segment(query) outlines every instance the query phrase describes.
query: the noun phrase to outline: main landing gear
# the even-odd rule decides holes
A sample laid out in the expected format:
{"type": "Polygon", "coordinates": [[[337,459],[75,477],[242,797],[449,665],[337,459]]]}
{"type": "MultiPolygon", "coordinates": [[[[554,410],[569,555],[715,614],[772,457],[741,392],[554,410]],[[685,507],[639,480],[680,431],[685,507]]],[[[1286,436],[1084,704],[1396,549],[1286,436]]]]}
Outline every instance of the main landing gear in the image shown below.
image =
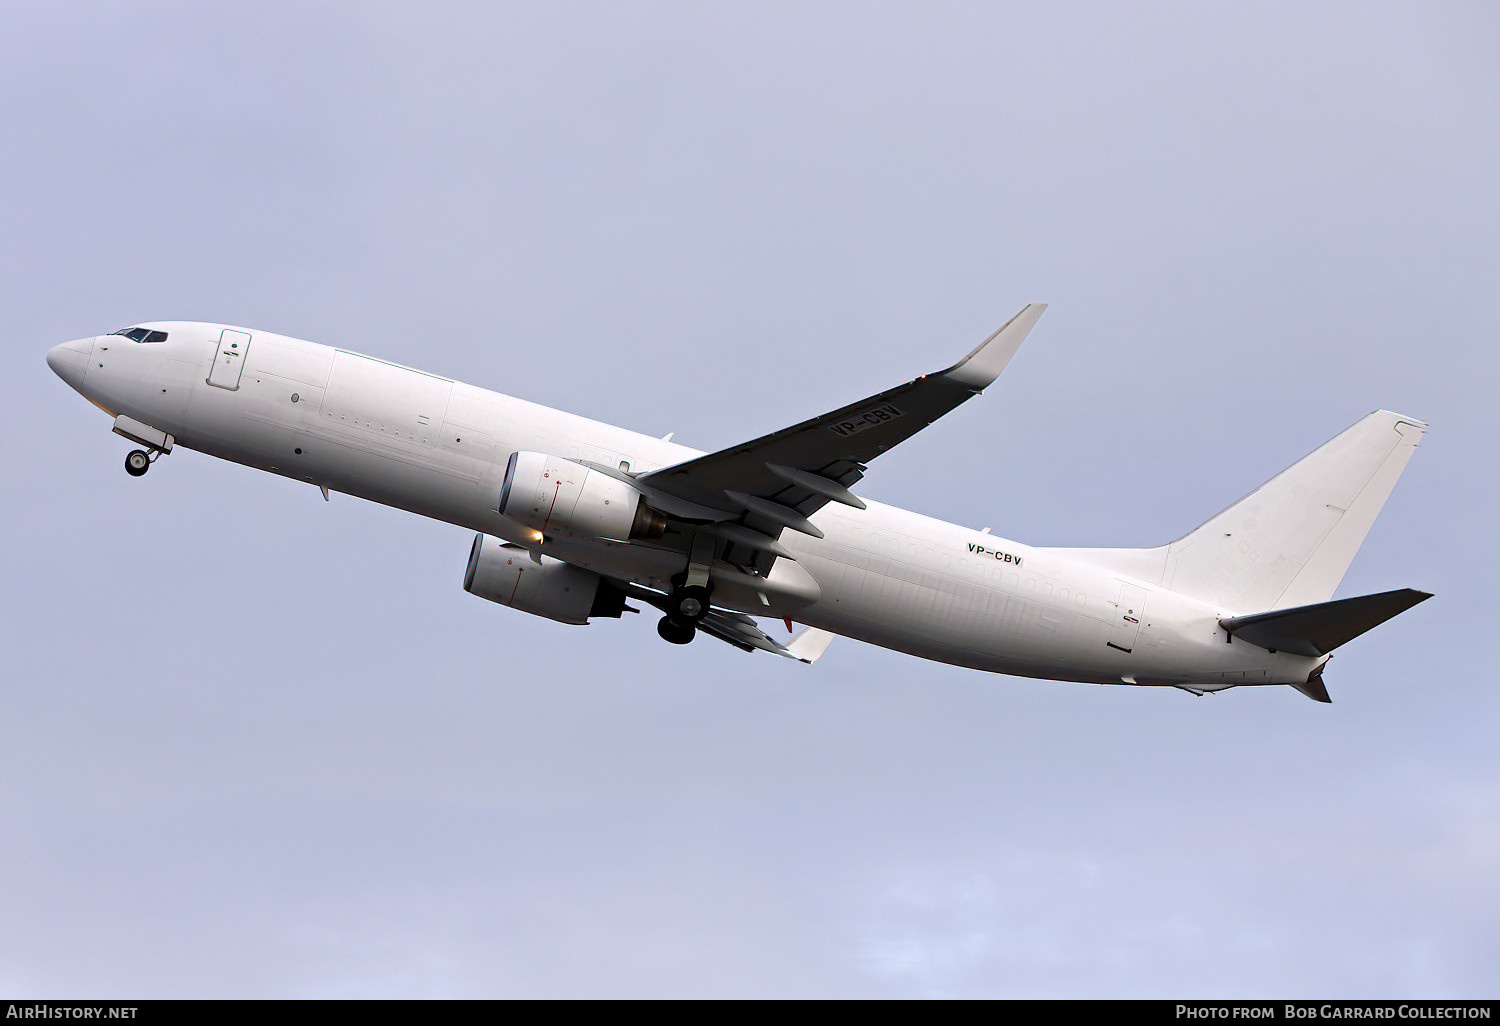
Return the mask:
{"type": "Polygon", "coordinates": [[[140,477],[146,473],[159,454],[159,450],[152,453],[138,449],[130,452],[125,459],[125,469],[128,474],[134,477],[140,477]]]}
{"type": "Polygon", "coordinates": [[[658,622],[658,634],[665,640],[673,644],[684,645],[692,641],[696,633],[697,624],[708,614],[710,607],[709,599],[710,591],[706,586],[675,586],[662,605],[667,614],[658,622]]]}
{"type": "Polygon", "coordinates": [[[715,544],[713,537],[704,531],[693,537],[688,568],[673,578],[673,588],[661,606],[666,614],[658,624],[658,635],[672,644],[684,645],[693,641],[698,623],[710,612],[710,594],[709,571],[715,544]]]}

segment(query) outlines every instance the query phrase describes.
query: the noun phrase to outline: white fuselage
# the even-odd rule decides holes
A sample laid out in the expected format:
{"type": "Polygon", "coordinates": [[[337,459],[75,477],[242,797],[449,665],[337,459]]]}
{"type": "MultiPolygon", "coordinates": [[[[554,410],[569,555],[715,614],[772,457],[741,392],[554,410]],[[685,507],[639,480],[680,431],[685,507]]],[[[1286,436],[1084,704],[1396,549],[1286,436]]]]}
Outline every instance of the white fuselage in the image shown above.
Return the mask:
{"type": "MultiPolygon", "coordinates": [[[[520,449],[641,472],[675,464],[699,454],[696,450],[465,384],[326,346],[265,332],[247,332],[243,361],[226,369],[214,365],[225,325],[158,321],[168,340],[154,344],[111,335],[67,344],[61,376],[109,414],[127,416],[173,436],[177,445],[496,536],[608,576],[660,589],[682,566],[682,554],[643,544],[545,540],[495,511],[507,458],[520,449]]],[[[751,588],[715,590],[715,601],[755,615],[783,617],[919,657],[996,672],[1082,682],[1221,686],[1303,682],[1324,659],[1272,652],[1228,637],[1217,621],[1230,611],[1053,549],[1037,548],[871,501],[864,510],[830,504],[812,517],[825,539],[784,531],[781,541],[794,554],[800,585],[751,588]]]]}

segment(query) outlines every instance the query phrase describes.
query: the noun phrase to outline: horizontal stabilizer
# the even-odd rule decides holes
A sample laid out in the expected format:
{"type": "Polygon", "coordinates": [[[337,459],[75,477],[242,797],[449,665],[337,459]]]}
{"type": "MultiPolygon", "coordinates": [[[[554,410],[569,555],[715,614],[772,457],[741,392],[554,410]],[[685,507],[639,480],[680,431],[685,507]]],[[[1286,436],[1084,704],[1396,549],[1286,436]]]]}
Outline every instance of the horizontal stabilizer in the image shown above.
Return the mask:
{"type": "Polygon", "coordinates": [[[1234,637],[1273,651],[1283,651],[1313,657],[1325,655],[1354,638],[1432,596],[1413,589],[1402,589],[1393,591],[1268,612],[1222,619],[1219,624],[1234,637]]]}

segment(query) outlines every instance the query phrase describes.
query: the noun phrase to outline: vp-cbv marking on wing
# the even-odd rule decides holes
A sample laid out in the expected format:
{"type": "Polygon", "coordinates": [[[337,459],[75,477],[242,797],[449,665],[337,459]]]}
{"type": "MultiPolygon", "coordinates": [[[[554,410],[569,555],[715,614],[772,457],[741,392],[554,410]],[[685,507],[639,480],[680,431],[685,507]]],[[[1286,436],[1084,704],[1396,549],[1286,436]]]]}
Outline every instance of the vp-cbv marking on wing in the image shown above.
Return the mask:
{"type": "Polygon", "coordinates": [[[846,437],[904,416],[904,412],[892,404],[884,404],[861,412],[850,418],[828,426],[829,430],[842,437],[846,437]]]}

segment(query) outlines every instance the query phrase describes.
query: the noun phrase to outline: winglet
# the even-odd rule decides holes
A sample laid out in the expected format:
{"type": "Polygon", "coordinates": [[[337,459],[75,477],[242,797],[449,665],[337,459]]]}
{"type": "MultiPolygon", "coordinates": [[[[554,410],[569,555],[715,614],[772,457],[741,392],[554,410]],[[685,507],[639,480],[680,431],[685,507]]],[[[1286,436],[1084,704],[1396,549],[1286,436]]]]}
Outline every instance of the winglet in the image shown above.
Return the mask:
{"type": "Polygon", "coordinates": [[[976,391],[981,391],[995,380],[1008,364],[1046,308],[1046,303],[1032,303],[1025,307],[957,364],[940,373],[946,378],[976,391]]]}
{"type": "Polygon", "coordinates": [[[795,658],[809,664],[813,663],[825,652],[834,636],[832,633],[815,628],[808,627],[786,644],[785,648],[795,658]]]}

